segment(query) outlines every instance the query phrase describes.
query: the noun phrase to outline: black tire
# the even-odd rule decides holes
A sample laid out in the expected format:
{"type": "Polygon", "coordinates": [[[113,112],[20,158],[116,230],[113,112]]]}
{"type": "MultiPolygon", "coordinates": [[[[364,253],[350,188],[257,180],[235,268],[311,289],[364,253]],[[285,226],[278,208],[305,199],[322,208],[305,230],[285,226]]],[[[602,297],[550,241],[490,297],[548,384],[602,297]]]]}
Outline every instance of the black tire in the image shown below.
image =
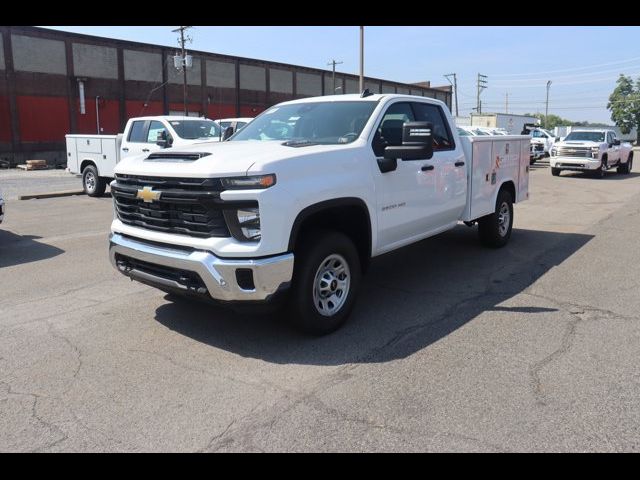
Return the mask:
{"type": "Polygon", "coordinates": [[[617,171],[618,173],[625,174],[630,174],[632,169],[633,156],[630,152],[627,162],[618,166],[617,171]]]}
{"type": "Polygon", "coordinates": [[[486,246],[493,248],[500,248],[507,244],[511,235],[513,222],[513,201],[511,193],[504,189],[499,192],[496,202],[495,213],[482,217],[478,221],[478,231],[481,242],[486,246]],[[504,215],[508,210],[508,219],[504,219],[504,215]],[[509,225],[504,225],[505,220],[509,225]]]}
{"type": "Polygon", "coordinates": [[[289,299],[289,319],[296,328],[312,335],[325,335],[336,330],[346,322],[354,305],[362,274],[359,256],[356,248],[351,239],[342,233],[328,230],[314,230],[303,237],[300,241],[300,247],[296,248],[292,286],[289,299]],[[343,260],[348,265],[344,276],[333,276],[332,266],[339,266],[343,260]],[[338,281],[342,282],[348,278],[346,291],[339,289],[338,281]],[[326,294],[331,296],[323,297],[319,286],[323,284],[328,286],[326,294]],[[331,299],[335,297],[340,303],[334,313],[330,311],[337,306],[331,299]],[[335,278],[328,283],[326,278],[335,278]],[[323,269],[327,277],[323,279],[323,269]],[[325,314],[320,313],[324,307],[325,314]],[[315,305],[318,298],[318,306],[315,305]]]}
{"type": "Polygon", "coordinates": [[[88,165],[82,172],[83,189],[85,193],[89,196],[94,197],[98,197],[102,196],[105,192],[106,188],[106,182],[104,178],[98,176],[98,172],[96,167],[92,165],[88,165]]]}
{"type": "Polygon", "coordinates": [[[536,161],[536,159],[534,158],[530,158],[530,165],[534,165],[536,161]]]}
{"type": "Polygon", "coordinates": [[[594,171],[594,177],[599,179],[604,178],[606,173],[607,167],[607,159],[608,158],[604,157],[601,161],[601,165],[598,169],[594,171]]]}
{"type": "Polygon", "coordinates": [[[561,172],[561,169],[552,167],[551,170],[552,175],[555,176],[559,176],[561,172]]]}

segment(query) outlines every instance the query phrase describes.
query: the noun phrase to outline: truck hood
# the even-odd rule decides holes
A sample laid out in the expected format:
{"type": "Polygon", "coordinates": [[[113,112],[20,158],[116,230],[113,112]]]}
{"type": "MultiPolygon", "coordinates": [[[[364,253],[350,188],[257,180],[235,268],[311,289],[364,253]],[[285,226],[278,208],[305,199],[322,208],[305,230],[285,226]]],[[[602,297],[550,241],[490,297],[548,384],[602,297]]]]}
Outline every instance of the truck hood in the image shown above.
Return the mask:
{"type": "Polygon", "coordinates": [[[203,178],[207,177],[240,176],[246,175],[250,167],[256,163],[260,165],[261,169],[268,168],[269,163],[301,156],[312,153],[320,153],[343,149],[346,145],[310,145],[293,147],[284,145],[282,140],[272,141],[254,141],[208,142],[182,147],[176,147],[159,151],[167,159],[159,159],[147,160],[148,154],[125,158],[115,168],[115,174],[126,174],[150,176],[185,177],[203,178]],[[205,155],[195,160],[181,160],[170,156],[174,153],[199,153],[205,155]]]}

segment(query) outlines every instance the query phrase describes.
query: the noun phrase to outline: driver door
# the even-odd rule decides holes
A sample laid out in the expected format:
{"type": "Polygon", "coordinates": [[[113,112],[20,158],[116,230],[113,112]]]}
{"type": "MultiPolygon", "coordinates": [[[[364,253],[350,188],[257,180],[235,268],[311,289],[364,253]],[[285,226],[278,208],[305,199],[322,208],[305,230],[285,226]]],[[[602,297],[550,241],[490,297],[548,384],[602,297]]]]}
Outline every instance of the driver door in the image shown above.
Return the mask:
{"type": "Polygon", "coordinates": [[[397,160],[397,166],[395,170],[382,173],[376,160],[384,157],[384,148],[388,145],[401,145],[403,123],[416,120],[410,102],[397,102],[388,106],[378,123],[371,146],[371,158],[376,191],[378,226],[378,250],[388,250],[407,243],[414,237],[420,236],[430,229],[429,221],[431,217],[430,210],[435,202],[436,180],[433,169],[432,160],[397,160]]]}

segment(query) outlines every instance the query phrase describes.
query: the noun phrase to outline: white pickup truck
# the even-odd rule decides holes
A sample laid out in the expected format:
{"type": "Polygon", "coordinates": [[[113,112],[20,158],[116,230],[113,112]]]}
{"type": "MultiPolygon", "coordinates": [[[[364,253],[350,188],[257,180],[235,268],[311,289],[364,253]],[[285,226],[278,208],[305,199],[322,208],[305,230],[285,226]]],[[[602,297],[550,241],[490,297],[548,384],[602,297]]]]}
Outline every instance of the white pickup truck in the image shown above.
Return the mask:
{"type": "Polygon", "coordinates": [[[82,135],[70,134],[66,135],[67,158],[67,171],[76,175],[81,175],[85,193],[91,196],[100,196],[104,194],[107,183],[113,179],[115,165],[124,158],[151,152],[170,147],[181,147],[205,141],[217,142],[223,137],[219,124],[209,119],[177,116],[151,116],[132,118],[128,120],[123,134],[115,135],[82,135]]]}
{"type": "Polygon", "coordinates": [[[309,98],[282,103],[265,111],[227,141],[217,145],[205,144],[128,158],[117,165],[111,188],[115,209],[110,238],[110,259],[114,267],[128,277],[168,292],[239,304],[286,300],[293,323],[309,333],[324,334],[337,329],[351,313],[362,275],[372,258],[450,229],[463,222],[470,226],[477,222],[480,239],[491,247],[505,246],[512,232],[513,203],[528,199],[529,136],[459,136],[452,117],[445,104],[431,98],[392,94],[372,95],[366,91],[362,94],[309,98]]]}
{"type": "Polygon", "coordinates": [[[563,141],[555,143],[550,152],[550,165],[552,175],[559,176],[562,170],[581,171],[591,172],[599,178],[604,177],[606,170],[617,166],[617,173],[629,174],[632,168],[633,158],[632,146],[628,143],[622,143],[616,136],[616,131],[603,129],[601,130],[572,130],[563,141]]]}

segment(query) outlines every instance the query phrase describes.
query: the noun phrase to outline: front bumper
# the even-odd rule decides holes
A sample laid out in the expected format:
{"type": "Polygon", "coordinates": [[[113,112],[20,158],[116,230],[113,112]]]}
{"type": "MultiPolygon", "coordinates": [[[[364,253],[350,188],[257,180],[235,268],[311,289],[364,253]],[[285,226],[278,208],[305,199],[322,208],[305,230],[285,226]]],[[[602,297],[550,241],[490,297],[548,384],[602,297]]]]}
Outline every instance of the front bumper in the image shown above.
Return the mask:
{"type": "Polygon", "coordinates": [[[554,157],[550,157],[550,165],[552,168],[556,168],[564,170],[576,170],[580,171],[585,170],[597,170],[601,165],[600,159],[595,159],[587,157],[562,157],[556,156],[554,157]]]}
{"type": "Polygon", "coordinates": [[[119,271],[132,279],[161,289],[181,293],[205,296],[215,300],[228,302],[243,301],[269,301],[273,295],[289,287],[293,273],[294,255],[290,253],[261,259],[226,259],[220,258],[207,251],[189,249],[173,248],[169,246],[146,243],[117,233],[111,233],[109,254],[112,265],[119,271]]]}

